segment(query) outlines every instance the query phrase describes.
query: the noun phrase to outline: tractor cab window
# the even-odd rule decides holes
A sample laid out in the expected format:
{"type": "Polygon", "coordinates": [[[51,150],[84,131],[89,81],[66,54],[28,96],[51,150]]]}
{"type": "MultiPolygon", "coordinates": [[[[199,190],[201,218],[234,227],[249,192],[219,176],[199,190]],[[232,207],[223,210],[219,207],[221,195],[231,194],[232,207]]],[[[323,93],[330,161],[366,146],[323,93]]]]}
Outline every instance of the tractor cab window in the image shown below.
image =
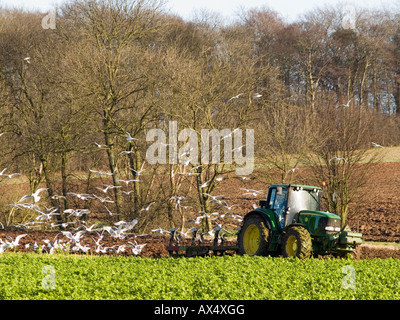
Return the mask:
{"type": "Polygon", "coordinates": [[[298,213],[299,211],[303,210],[320,211],[320,200],[321,192],[318,190],[308,190],[300,188],[294,188],[289,200],[289,206],[292,214],[298,213]]]}
{"type": "Polygon", "coordinates": [[[287,198],[288,190],[287,188],[279,188],[278,190],[275,188],[271,190],[269,202],[269,208],[273,211],[274,211],[276,215],[278,220],[278,224],[282,230],[284,228],[285,218],[285,214],[287,198]]]}

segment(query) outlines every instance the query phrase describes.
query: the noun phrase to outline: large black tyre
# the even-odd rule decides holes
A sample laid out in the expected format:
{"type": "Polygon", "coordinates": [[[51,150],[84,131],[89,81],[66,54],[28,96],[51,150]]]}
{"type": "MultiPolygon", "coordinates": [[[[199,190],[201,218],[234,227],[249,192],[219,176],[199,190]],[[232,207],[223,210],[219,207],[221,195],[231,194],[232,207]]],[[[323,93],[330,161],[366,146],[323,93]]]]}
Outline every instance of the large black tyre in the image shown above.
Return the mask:
{"type": "Polygon", "coordinates": [[[261,217],[257,215],[246,218],[241,229],[238,236],[238,248],[239,254],[244,255],[244,254],[252,256],[254,255],[259,256],[264,256],[268,254],[269,241],[269,237],[270,231],[261,217]]]}
{"type": "Polygon", "coordinates": [[[305,259],[310,257],[312,253],[312,242],[310,233],[304,228],[300,226],[293,226],[288,229],[285,233],[282,240],[282,253],[284,257],[296,257],[301,259],[305,259]]]}

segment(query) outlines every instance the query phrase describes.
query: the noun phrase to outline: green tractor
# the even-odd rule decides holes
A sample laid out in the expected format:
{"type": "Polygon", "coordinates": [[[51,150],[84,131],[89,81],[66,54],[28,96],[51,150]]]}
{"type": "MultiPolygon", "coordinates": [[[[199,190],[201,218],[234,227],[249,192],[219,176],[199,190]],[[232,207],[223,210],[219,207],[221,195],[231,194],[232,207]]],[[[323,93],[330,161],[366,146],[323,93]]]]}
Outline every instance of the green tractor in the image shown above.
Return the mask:
{"type": "Polygon", "coordinates": [[[238,233],[238,253],[250,255],[282,255],[286,257],[297,257],[303,259],[315,255],[322,255],[331,254],[335,256],[345,256],[349,254],[354,255],[357,245],[362,244],[362,234],[350,231],[348,227],[342,227],[341,218],[337,215],[327,212],[320,211],[320,202],[322,195],[321,188],[312,186],[282,184],[269,186],[267,200],[260,200],[260,207],[250,212],[244,217],[242,225],[238,233]]]}

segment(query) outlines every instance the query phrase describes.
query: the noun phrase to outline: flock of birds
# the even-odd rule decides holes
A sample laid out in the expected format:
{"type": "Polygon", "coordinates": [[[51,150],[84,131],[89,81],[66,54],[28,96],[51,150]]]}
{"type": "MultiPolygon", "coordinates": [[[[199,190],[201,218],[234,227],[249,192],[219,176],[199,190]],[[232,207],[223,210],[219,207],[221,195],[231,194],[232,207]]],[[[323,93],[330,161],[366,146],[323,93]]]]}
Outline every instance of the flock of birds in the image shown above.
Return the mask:
{"type": "MultiPolygon", "coordinates": [[[[50,228],[60,227],[64,229],[73,224],[71,231],[60,231],[53,240],[43,239],[43,244],[33,243],[34,244],[24,243],[25,249],[51,253],[59,251],[69,251],[86,253],[90,252],[101,253],[125,253],[130,250],[134,255],[139,255],[146,244],[139,244],[134,240],[121,245],[116,245],[108,247],[101,242],[106,231],[113,239],[125,239],[131,232],[139,220],[135,219],[129,222],[120,221],[111,226],[102,226],[96,228],[97,224],[87,227],[85,221],[79,218],[90,213],[89,209],[66,209],[61,213],[68,219],[78,218],[74,221],[58,223],[54,222],[54,216],[61,216],[60,207],[48,208],[40,205],[41,195],[48,188],[39,188],[34,193],[23,196],[15,204],[10,204],[12,210],[21,209],[28,209],[35,213],[36,217],[23,224],[16,225],[16,227],[28,229],[47,223],[50,228]],[[92,245],[82,243],[84,235],[88,235],[92,241],[92,245]],[[97,240],[91,235],[97,234],[97,240]],[[59,239],[60,234],[65,239],[59,239]]],[[[205,236],[219,236],[219,241],[225,241],[225,235],[234,233],[225,229],[221,221],[225,222],[230,217],[231,221],[242,222],[242,216],[232,213],[232,209],[236,205],[229,205],[226,201],[226,197],[222,195],[215,196],[207,193],[202,193],[225,212],[217,212],[207,213],[199,210],[200,215],[187,221],[200,226],[178,231],[176,228],[168,230],[160,228],[150,230],[154,233],[166,234],[172,236],[179,242],[186,238],[197,239],[202,243],[205,236]],[[209,218],[214,226],[209,232],[197,232],[203,229],[200,225],[205,218],[209,218]]],[[[97,187],[105,196],[100,196],[95,194],[77,193],[70,192],[66,194],[82,200],[94,199],[100,201],[105,207],[110,215],[114,215],[105,204],[114,202],[106,193],[115,188],[120,188],[122,186],[104,185],[103,188],[97,187]]],[[[19,240],[29,234],[20,234],[14,239],[8,236],[4,241],[0,238],[0,253],[8,250],[13,250],[21,245],[19,240]]],[[[241,188],[243,197],[258,197],[265,191],[241,188]]],[[[175,210],[179,207],[185,209],[192,208],[182,203],[186,197],[180,196],[173,196],[168,201],[175,201],[175,210]]],[[[22,174],[18,173],[6,173],[7,167],[0,172],[0,177],[11,179],[22,174]]],[[[112,173],[90,170],[91,172],[101,176],[111,176],[112,173]]],[[[180,173],[189,177],[198,175],[192,170],[180,173]]],[[[154,201],[139,211],[149,211],[154,201]]],[[[130,142],[138,139],[131,137],[128,131],[126,140],[130,142]]],[[[140,180],[133,179],[131,180],[119,180],[127,185],[131,182],[140,180]]],[[[346,161],[346,159],[334,157],[329,161],[346,161]]],[[[201,189],[206,188],[210,181],[200,184],[201,189]]],[[[285,175],[295,172],[299,168],[292,168],[285,175]]],[[[54,195],[52,199],[60,199],[66,196],[54,195]]],[[[382,146],[372,142],[372,147],[377,148],[382,146]]],[[[136,176],[140,176],[144,170],[136,171],[136,176]]],[[[216,181],[221,181],[225,177],[218,177],[216,181]]],[[[100,149],[105,146],[96,144],[100,149]]],[[[145,235],[132,235],[136,237],[140,237],[145,235]]],[[[133,191],[122,191],[127,194],[133,191]]],[[[249,178],[242,176],[243,180],[249,178]]],[[[232,98],[237,99],[240,95],[232,98]]],[[[258,207],[253,203],[254,208],[258,207]]]]}
{"type": "MultiPolygon", "coordinates": [[[[74,252],[87,253],[91,252],[107,254],[112,253],[125,253],[130,252],[138,256],[146,244],[139,244],[134,240],[121,245],[107,246],[102,242],[105,233],[116,239],[122,239],[134,237],[142,237],[147,235],[137,235],[131,232],[139,220],[135,219],[129,222],[120,221],[111,226],[105,226],[98,224],[87,226],[85,221],[78,218],[91,213],[89,209],[70,208],[60,211],[60,206],[49,208],[41,204],[42,194],[49,188],[39,188],[34,193],[22,196],[16,203],[10,204],[13,210],[23,209],[31,211],[34,217],[27,222],[16,225],[19,229],[30,230],[36,227],[45,225],[51,228],[69,228],[70,231],[60,231],[54,239],[42,239],[42,243],[30,243],[20,244],[21,239],[29,233],[20,234],[14,239],[8,236],[4,241],[0,238],[0,253],[9,250],[15,250],[19,245],[29,250],[51,253],[58,252],[74,252]],[[58,223],[55,217],[61,214],[67,222],[58,223]],[[89,245],[86,240],[92,240],[89,245]]],[[[242,222],[242,216],[230,212],[236,205],[229,205],[223,195],[215,196],[204,192],[209,199],[223,209],[224,213],[214,212],[210,214],[199,210],[201,215],[187,221],[196,225],[200,225],[205,217],[209,218],[215,226],[212,230],[205,232],[197,232],[203,229],[201,226],[179,231],[175,229],[165,230],[161,228],[153,229],[150,232],[171,235],[172,233],[176,240],[181,241],[185,238],[197,239],[203,243],[205,235],[212,236],[221,234],[219,241],[225,241],[225,235],[233,232],[223,228],[221,221],[230,217],[231,221],[242,222]]],[[[117,186],[110,185],[95,188],[105,195],[104,197],[95,194],[67,192],[67,196],[72,196],[82,200],[96,199],[103,203],[109,214],[114,215],[105,204],[115,202],[105,194],[117,186]]],[[[189,209],[193,207],[184,204],[185,196],[173,196],[168,201],[174,201],[175,208],[189,209]]],[[[264,190],[258,190],[241,188],[243,196],[258,196],[264,190]]],[[[21,174],[17,173],[8,174],[6,168],[0,172],[0,177],[12,178],[21,174]]],[[[151,210],[154,200],[142,208],[139,212],[151,210]]],[[[90,170],[98,175],[110,175],[105,172],[90,170]]],[[[53,199],[60,199],[66,197],[54,194],[53,199]]],[[[207,181],[200,187],[205,188],[211,181],[207,181]]],[[[133,180],[122,180],[127,184],[133,180]]],[[[218,177],[219,182],[226,177],[218,177]]]]}

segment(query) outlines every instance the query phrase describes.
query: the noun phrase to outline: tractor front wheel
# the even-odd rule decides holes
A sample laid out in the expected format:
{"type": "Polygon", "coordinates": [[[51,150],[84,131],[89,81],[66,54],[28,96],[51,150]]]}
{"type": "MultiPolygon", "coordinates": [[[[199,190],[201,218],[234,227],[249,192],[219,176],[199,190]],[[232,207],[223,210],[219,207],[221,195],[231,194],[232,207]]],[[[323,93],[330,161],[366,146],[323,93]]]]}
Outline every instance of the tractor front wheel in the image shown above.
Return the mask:
{"type": "Polygon", "coordinates": [[[246,254],[252,256],[256,255],[259,256],[267,255],[268,247],[269,230],[260,216],[255,215],[245,220],[238,236],[238,240],[239,254],[246,254]]]}
{"type": "Polygon", "coordinates": [[[283,237],[282,244],[282,253],[284,257],[296,257],[301,259],[305,259],[310,257],[312,253],[312,243],[310,234],[305,228],[298,226],[293,226],[288,229],[285,233],[283,237]]]}

